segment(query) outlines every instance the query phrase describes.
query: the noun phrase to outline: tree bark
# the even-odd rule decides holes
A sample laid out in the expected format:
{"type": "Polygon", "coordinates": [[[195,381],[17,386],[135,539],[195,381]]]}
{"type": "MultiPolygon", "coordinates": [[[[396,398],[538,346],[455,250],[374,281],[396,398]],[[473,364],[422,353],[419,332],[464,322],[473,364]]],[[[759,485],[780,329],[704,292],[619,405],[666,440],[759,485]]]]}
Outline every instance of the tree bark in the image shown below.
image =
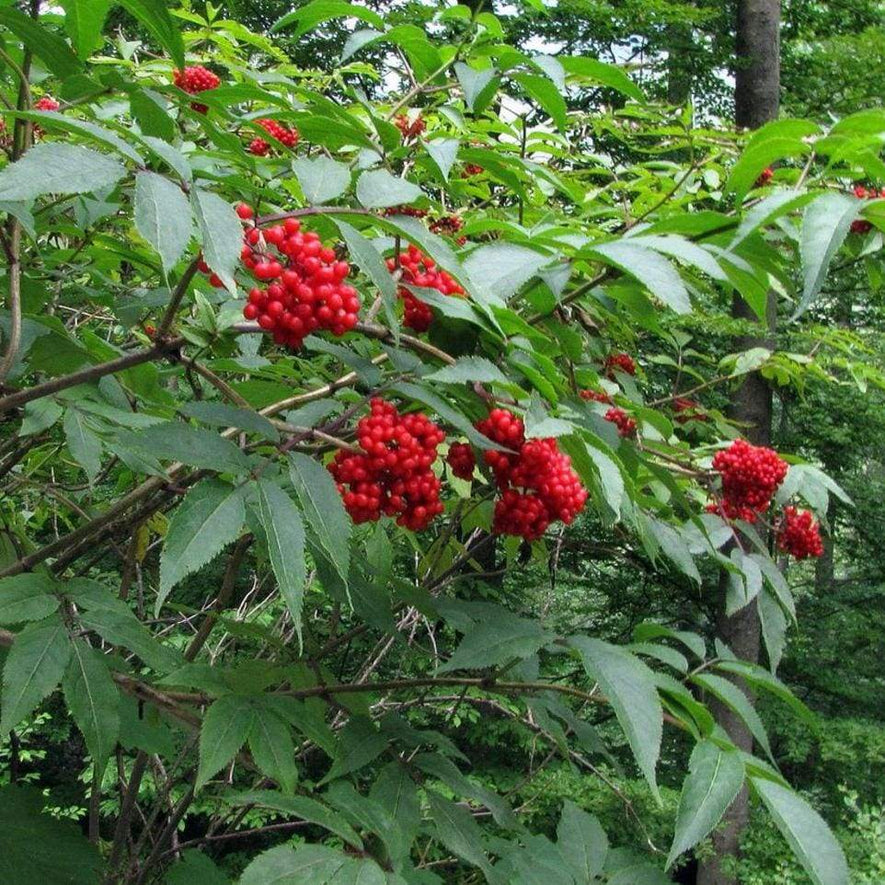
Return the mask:
{"type": "MultiPolygon", "coordinates": [[[[779,44],[780,0],[739,0],[737,10],[735,115],[738,127],[756,128],[777,117],[779,106],[779,44]]],[[[728,871],[728,860],[737,856],[741,838],[749,819],[749,796],[744,786],[713,835],[713,856],[699,865],[697,885],[735,885],[737,880],[728,871]]],[[[770,387],[758,373],[746,377],[733,396],[729,411],[730,417],[741,426],[748,441],[756,445],[769,445],[771,441],[773,400],[770,387]]],[[[754,663],[758,662],[760,649],[760,621],[755,601],[730,617],[725,612],[725,592],[727,577],[724,572],[720,579],[716,633],[738,658],[754,663]]],[[[752,752],[754,739],[743,721],[729,709],[714,700],[711,707],[718,723],[741,750],[752,752]]],[[[735,342],[738,350],[759,346],[772,348],[776,321],[777,296],[772,292],[768,296],[766,322],[759,333],[741,337],[735,342]]],[[[732,307],[733,318],[759,322],[749,305],[736,295],[732,307]]],[[[742,680],[735,678],[735,682],[752,701],[752,694],[742,680]]]]}
{"type": "Polygon", "coordinates": [[[692,31],[689,25],[672,24],[667,27],[666,42],[668,55],[666,64],[667,80],[667,100],[669,104],[680,106],[684,105],[691,99],[692,73],[691,51],[692,47],[692,31]]]}

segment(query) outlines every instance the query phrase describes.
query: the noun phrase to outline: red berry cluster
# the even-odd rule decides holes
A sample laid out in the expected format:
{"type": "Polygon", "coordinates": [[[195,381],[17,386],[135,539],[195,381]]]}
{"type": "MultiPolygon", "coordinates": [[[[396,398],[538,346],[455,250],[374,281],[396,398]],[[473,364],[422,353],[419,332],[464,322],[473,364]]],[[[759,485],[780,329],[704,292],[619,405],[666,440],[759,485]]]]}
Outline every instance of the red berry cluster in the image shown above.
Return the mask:
{"type": "Polygon", "coordinates": [[[371,413],[359,421],[357,428],[357,440],[363,453],[338,452],[329,468],[338,485],[345,508],[356,523],[378,520],[383,514],[396,518],[397,524],[413,531],[423,531],[444,508],[439,498],[441,485],[431,468],[437,456],[437,448],[445,439],[445,433],[424,415],[416,413],[401,415],[393,404],[376,398],[371,401],[371,413]]]}
{"type": "MultiPolygon", "coordinates": [[[[60,103],[50,96],[44,96],[34,103],[34,109],[38,111],[47,112],[54,112],[60,110],[60,103]]],[[[43,134],[43,129],[38,125],[34,124],[33,131],[35,138],[40,138],[43,134]]]]}
{"type": "Polygon", "coordinates": [[[482,174],[485,168],[478,164],[472,163],[466,163],[462,171],[461,176],[463,178],[467,178],[482,174]]]}
{"type": "Polygon", "coordinates": [[[590,389],[582,389],[579,394],[582,400],[596,402],[604,404],[612,404],[612,399],[610,395],[604,391],[598,391],[590,389]]]}
{"type": "Polygon", "coordinates": [[[608,421],[616,425],[619,435],[626,438],[635,436],[637,428],[637,422],[632,418],[622,409],[618,407],[613,407],[607,411],[604,417],[606,421],[608,421]]]}
{"type": "Polygon", "coordinates": [[[414,121],[410,121],[408,115],[404,114],[400,114],[395,117],[394,122],[396,126],[400,131],[402,135],[403,141],[414,139],[421,135],[426,129],[426,123],[421,115],[417,116],[414,121]]]}
{"type": "Polygon", "coordinates": [[[400,205],[386,208],[383,212],[383,216],[390,217],[400,215],[419,218],[427,216],[429,210],[400,205]]]}
{"type": "Polygon", "coordinates": [[[762,171],[754,183],[755,188],[763,187],[769,183],[773,177],[774,173],[773,169],[769,166],[762,171]]]}
{"type": "Polygon", "coordinates": [[[702,421],[706,421],[707,417],[703,412],[702,408],[698,402],[688,398],[676,397],[673,401],[673,409],[676,414],[675,420],[680,424],[684,424],[691,420],[702,421]]]}
{"type": "MultiPolygon", "coordinates": [[[[297,145],[300,135],[296,128],[291,129],[270,118],[256,119],[256,124],[260,126],[274,138],[288,148],[293,148],[297,145]]],[[[250,142],[248,148],[249,152],[257,156],[265,156],[271,151],[271,144],[263,138],[257,137],[250,142]]]]}
{"type": "Polygon", "coordinates": [[[452,236],[460,246],[466,243],[466,237],[458,235],[464,224],[463,219],[455,215],[441,216],[430,223],[429,227],[430,231],[436,234],[452,236]]]}
{"type": "Polygon", "coordinates": [[[722,480],[722,504],[714,504],[707,508],[729,519],[739,518],[754,524],[759,515],[768,509],[772,497],[786,476],[788,465],[770,448],[755,446],[739,438],[728,449],[717,452],[713,460],[713,468],[720,473],[722,480]]]}
{"type": "Polygon", "coordinates": [[[568,524],[582,511],[588,496],[572,466],[570,458],[559,451],[557,441],[551,438],[525,440],[523,420],[504,409],[493,409],[487,418],[477,423],[477,429],[495,442],[515,451],[488,451],[484,453],[485,461],[492,469],[502,494],[495,504],[493,529],[495,533],[520,536],[529,541],[540,538],[551,522],[558,519],[568,524]]]}
{"type": "MultiPolygon", "coordinates": [[[[356,290],[345,282],[350,272],[349,263],[338,259],[334,250],[323,246],[316,232],[302,231],[299,220],[290,217],[284,223],[262,230],[252,226],[247,230],[241,258],[242,263],[258,281],[270,284],[265,288],[255,287],[251,289],[243,312],[246,319],[257,320],[261,327],[272,334],[276,342],[297,350],[307,335],[318,329],[329,331],[340,337],[357,324],[360,303],[356,290]]],[[[252,217],[251,207],[241,206],[237,211],[243,221],[252,217]]]]}
{"type": "MultiPolygon", "coordinates": [[[[436,262],[411,243],[407,250],[398,256],[387,260],[388,269],[394,272],[398,266],[402,271],[401,282],[412,286],[435,289],[445,295],[465,297],[465,291],[447,272],[437,267],[436,262]]],[[[423,333],[430,327],[434,316],[430,307],[418,299],[404,286],[400,286],[398,293],[404,304],[404,326],[423,333]]]]}
{"type": "MultiPolygon", "coordinates": [[[[858,185],[854,189],[854,195],[859,199],[875,199],[881,197],[885,197],[885,189],[879,190],[858,185]]],[[[872,229],[872,223],[865,219],[857,219],[851,222],[850,231],[853,233],[858,233],[862,234],[867,233],[872,229]]]]}
{"type": "Polygon", "coordinates": [[[630,355],[626,353],[613,353],[608,355],[605,361],[604,367],[609,376],[612,378],[615,368],[626,374],[634,376],[636,372],[636,366],[634,361],[630,355]]]}
{"type": "Polygon", "coordinates": [[[473,450],[469,444],[457,442],[452,444],[449,449],[446,460],[455,476],[464,480],[470,481],[473,476],[476,463],[473,450]]]}
{"type": "Polygon", "coordinates": [[[779,549],[788,553],[801,560],[810,557],[819,557],[824,553],[819,524],[814,519],[813,514],[807,510],[799,510],[793,506],[787,506],[784,510],[784,515],[777,528],[777,541],[779,549]]]}
{"type": "MultiPolygon", "coordinates": [[[[221,82],[218,76],[203,66],[192,66],[173,72],[174,84],[183,91],[190,94],[196,94],[217,88],[221,82]]],[[[191,103],[192,109],[201,113],[206,113],[209,108],[203,103],[191,103]]]]}

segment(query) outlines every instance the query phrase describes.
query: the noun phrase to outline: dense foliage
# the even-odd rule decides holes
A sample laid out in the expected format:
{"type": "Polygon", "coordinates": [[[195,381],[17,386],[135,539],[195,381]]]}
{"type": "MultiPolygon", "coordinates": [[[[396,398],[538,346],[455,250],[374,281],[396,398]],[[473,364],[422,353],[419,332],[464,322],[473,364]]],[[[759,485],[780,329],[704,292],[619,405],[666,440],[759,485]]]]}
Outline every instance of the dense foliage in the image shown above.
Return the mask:
{"type": "MultiPolygon", "coordinates": [[[[742,883],[875,883],[885,871],[884,731],[871,712],[881,707],[881,638],[866,613],[881,610],[882,370],[879,340],[885,112],[845,108],[776,121],[748,136],[696,123],[691,108],[660,104],[658,69],[642,90],[623,68],[587,54],[588,41],[529,2],[519,21],[469,6],[360,5],[318,0],[288,10],[253,2],[235,16],[209,5],[69,0],[57,8],[0,8],[4,161],[0,181],[6,303],[0,360],[0,641],[3,669],[0,703],[0,868],[10,882],[377,882],[650,883],[684,881],[738,791],[750,789],[755,811],[736,870],[742,883]],[[728,394],[753,372],[777,389],[777,449],[751,445],[727,414],[728,394]],[[721,577],[727,613],[758,606],[765,648],[763,664],[742,661],[714,635],[721,577]],[[728,707],[752,730],[758,753],[739,752],[713,717],[712,704],[728,707]],[[551,56],[529,48],[532,34],[573,47],[551,56]],[[733,297],[750,305],[754,319],[732,319],[733,297]],[[779,333],[764,332],[773,292],[779,333]],[[765,346],[734,345],[756,333],[765,346]]],[[[684,3],[620,6],[609,42],[627,39],[636,7],[666,25],[652,52],[673,46],[684,3]]],[[[698,29],[715,19],[705,4],[690,5],[698,29]]],[[[821,27],[797,14],[799,34],[821,27]]]]}

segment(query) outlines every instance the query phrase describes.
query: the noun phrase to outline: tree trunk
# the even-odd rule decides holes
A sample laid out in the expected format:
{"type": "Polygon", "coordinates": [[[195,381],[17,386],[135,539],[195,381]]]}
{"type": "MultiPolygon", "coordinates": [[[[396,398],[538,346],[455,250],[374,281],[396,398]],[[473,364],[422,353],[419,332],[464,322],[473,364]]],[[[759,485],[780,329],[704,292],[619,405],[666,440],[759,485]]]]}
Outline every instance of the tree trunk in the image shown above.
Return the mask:
{"type": "MultiPolygon", "coordinates": [[[[755,128],[777,117],[779,104],[779,42],[780,0],[739,0],[737,18],[735,115],[737,126],[755,128]]],[[[748,791],[744,787],[713,834],[713,856],[699,865],[697,885],[735,885],[736,879],[727,872],[727,858],[737,856],[741,837],[749,818],[748,791]]],[[[770,387],[760,375],[755,373],[748,376],[734,394],[729,411],[730,417],[741,425],[748,440],[757,445],[770,445],[772,425],[772,395],[770,387]]],[[[720,580],[717,625],[718,635],[737,657],[754,663],[758,661],[760,648],[760,621],[755,601],[730,617],[725,614],[725,592],[727,577],[723,572],[720,580]]],[[[717,720],[739,749],[752,752],[753,738],[743,721],[723,705],[713,701],[711,707],[717,720]]],[[[770,292],[767,304],[767,331],[737,339],[736,346],[740,350],[758,346],[772,348],[776,317],[776,295],[770,292]]],[[[747,302],[735,295],[731,312],[735,318],[759,322],[747,302]]],[[[733,680],[752,700],[751,692],[742,680],[733,680]]]]}
{"type": "Polygon", "coordinates": [[[691,98],[692,76],[692,63],[690,54],[692,49],[692,31],[689,25],[672,24],[667,27],[666,42],[668,55],[666,64],[667,80],[667,100],[669,104],[681,106],[687,103],[691,98]]]}

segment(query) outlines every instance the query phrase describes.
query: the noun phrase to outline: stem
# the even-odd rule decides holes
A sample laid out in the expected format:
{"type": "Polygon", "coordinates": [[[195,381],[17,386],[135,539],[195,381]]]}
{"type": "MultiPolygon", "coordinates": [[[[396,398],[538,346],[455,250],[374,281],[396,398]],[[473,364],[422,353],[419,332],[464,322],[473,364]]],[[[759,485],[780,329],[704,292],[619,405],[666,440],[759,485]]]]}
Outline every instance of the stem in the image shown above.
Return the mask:
{"type": "Polygon", "coordinates": [[[198,269],[199,259],[194,259],[185,270],[173,293],[166,311],[156,332],[156,338],[161,341],[165,338],[175,318],[176,313],[187,290],[198,269]]]}
{"type": "Polygon", "coordinates": [[[26,389],[19,390],[0,399],[0,413],[19,407],[27,403],[83,383],[91,382],[111,374],[139,365],[176,350],[185,343],[185,339],[179,337],[157,342],[154,346],[145,350],[136,351],[105,363],[97,364],[68,375],[62,376],[26,389]]]}
{"type": "Polygon", "coordinates": [[[20,347],[22,326],[21,293],[21,267],[20,258],[21,236],[21,226],[18,219],[12,218],[9,224],[10,231],[8,239],[9,265],[9,295],[10,329],[9,342],[0,364],[0,385],[4,381],[14,363],[20,347]]]}

